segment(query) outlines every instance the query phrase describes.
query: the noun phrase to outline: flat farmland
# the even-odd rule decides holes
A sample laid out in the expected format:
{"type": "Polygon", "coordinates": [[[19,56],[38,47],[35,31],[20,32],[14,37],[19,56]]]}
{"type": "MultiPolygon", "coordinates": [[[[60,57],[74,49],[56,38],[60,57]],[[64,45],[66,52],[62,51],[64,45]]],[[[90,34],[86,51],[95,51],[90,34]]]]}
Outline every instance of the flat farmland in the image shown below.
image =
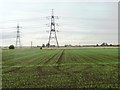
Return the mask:
{"type": "Polygon", "coordinates": [[[118,49],[116,48],[83,48],[79,49],[52,49],[54,50],[46,49],[41,50],[39,49],[19,49],[11,50],[5,49],[7,50],[2,50],[2,87],[5,88],[118,88],[118,49]]]}

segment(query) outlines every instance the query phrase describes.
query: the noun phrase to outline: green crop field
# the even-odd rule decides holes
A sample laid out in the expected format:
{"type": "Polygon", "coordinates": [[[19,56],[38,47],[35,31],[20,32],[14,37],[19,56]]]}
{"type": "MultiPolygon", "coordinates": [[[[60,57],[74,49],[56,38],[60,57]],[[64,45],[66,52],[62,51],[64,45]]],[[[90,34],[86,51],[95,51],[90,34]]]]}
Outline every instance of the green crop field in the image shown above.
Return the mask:
{"type": "Polygon", "coordinates": [[[2,87],[5,88],[92,88],[118,88],[118,49],[113,48],[109,49],[105,48],[106,49],[100,48],[83,48],[79,49],[60,49],[52,50],[42,49],[44,50],[36,49],[28,49],[2,50],[2,87]]]}

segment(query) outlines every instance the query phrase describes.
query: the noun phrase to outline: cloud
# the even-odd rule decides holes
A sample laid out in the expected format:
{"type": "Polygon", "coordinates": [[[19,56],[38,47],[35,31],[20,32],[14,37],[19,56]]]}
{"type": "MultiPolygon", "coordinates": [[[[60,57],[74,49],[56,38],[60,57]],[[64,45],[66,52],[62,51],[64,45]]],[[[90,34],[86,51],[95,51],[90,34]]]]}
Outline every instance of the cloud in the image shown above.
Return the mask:
{"type": "Polygon", "coordinates": [[[1,33],[2,37],[0,39],[4,40],[5,39],[17,38],[16,37],[16,32],[3,32],[1,33]]]}
{"type": "MultiPolygon", "coordinates": [[[[56,30],[58,30],[61,32],[57,33],[59,42],[64,45],[68,42],[76,44],[80,41],[84,43],[88,43],[88,44],[94,41],[94,43],[98,42],[101,40],[114,43],[117,43],[116,37],[118,36],[117,33],[118,33],[117,18],[118,13],[117,12],[117,3],[112,3],[100,2],[102,3],[95,2],[89,3],[91,2],[86,2],[82,3],[78,2],[71,2],[73,3],[67,2],[49,2],[49,1],[42,3],[40,1],[30,0],[28,3],[28,0],[22,0],[18,1],[14,0],[7,1],[9,0],[6,0],[2,2],[6,4],[6,6],[3,6],[1,11],[2,13],[2,20],[0,23],[1,24],[3,28],[14,27],[15,27],[18,22],[22,28],[19,30],[23,33],[21,33],[21,39],[23,44],[25,45],[29,45],[31,40],[37,45],[39,43],[46,43],[48,40],[49,33],[46,33],[47,30],[50,30],[50,27],[46,28],[45,24],[50,23],[50,20],[46,20],[45,16],[47,16],[51,15],[51,10],[54,6],[55,15],[56,15],[60,16],[60,20],[56,20],[56,23],[60,24],[59,27],[56,27],[56,30]],[[83,39],[85,38],[89,38],[92,40],[83,39]]],[[[10,42],[13,42],[16,37],[16,29],[10,28],[8,29],[3,29],[2,34],[2,38],[0,39],[4,39],[4,42],[6,39],[10,40],[8,39],[14,40],[10,42]]],[[[8,44],[5,41],[4,44],[8,44]]]]}

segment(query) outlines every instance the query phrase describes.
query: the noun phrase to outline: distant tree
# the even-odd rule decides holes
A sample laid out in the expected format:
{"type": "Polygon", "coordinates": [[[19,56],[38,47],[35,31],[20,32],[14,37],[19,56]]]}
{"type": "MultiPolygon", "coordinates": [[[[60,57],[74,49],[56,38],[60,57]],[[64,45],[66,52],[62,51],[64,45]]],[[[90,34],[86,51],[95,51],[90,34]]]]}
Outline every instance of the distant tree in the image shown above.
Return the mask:
{"type": "Polygon", "coordinates": [[[9,48],[10,49],[15,49],[14,45],[10,45],[9,48]]]}
{"type": "Polygon", "coordinates": [[[46,47],[49,47],[51,45],[48,43],[47,42],[46,47]]]}
{"type": "Polygon", "coordinates": [[[37,47],[40,47],[38,44],[37,47]]]}
{"type": "Polygon", "coordinates": [[[101,46],[105,46],[106,44],[104,41],[101,45],[101,46]]]}
{"type": "Polygon", "coordinates": [[[108,46],[107,42],[106,44],[105,42],[105,46],[108,46]]]}
{"type": "Polygon", "coordinates": [[[111,43],[110,46],[113,46],[111,43]]]}
{"type": "Polygon", "coordinates": [[[65,45],[66,48],[68,45],[65,45]]]}
{"type": "Polygon", "coordinates": [[[45,47],[45,44],[42,44],[42,47],[45,47]]]}
{"type": "Polygon", "coordinates": [[[42,47],[39,48],[42,49],[42,47]]]}
{"type": "Polygon", "coordinates": [[[108,44],[104,42],[100,45],[103,46],[108,46],[108,44]]]}
{"type": "Polygon", "coordinates": [[[95,46],[100,46],[98,44],[95,46]]]}

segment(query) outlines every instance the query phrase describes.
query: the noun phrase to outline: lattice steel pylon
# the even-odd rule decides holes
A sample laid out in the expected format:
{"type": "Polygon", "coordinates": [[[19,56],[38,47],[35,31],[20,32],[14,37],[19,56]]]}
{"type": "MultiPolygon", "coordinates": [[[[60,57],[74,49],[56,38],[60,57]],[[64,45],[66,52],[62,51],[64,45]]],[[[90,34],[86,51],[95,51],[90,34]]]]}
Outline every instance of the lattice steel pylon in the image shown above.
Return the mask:
{"type": "Polygon", "coordinates": [[[51,21],[50,26],[50,32],[49,36],[48,45],[47,43],[48,48],[52,46],[56,46],[51,44],[51,41],[53,38],[56,43],[58,48],[59,46],[59,44],[57,38],[56,32],[57,32],[55,28],[56,24],[55,21],[55,17],[57,16],[54,16],[54,12],[52,8],[52,15],[50,17],[51,21]]]}
{"type": "Polygon", "coordinates": [[[17,27],[17,32],[16,43],[16,47],[18,47],[18,44],[21,49],[22,45],[21,44],[20,33],[19,29],[20,27],[18,23],[17,25],[16,29],[17,27]]]}

